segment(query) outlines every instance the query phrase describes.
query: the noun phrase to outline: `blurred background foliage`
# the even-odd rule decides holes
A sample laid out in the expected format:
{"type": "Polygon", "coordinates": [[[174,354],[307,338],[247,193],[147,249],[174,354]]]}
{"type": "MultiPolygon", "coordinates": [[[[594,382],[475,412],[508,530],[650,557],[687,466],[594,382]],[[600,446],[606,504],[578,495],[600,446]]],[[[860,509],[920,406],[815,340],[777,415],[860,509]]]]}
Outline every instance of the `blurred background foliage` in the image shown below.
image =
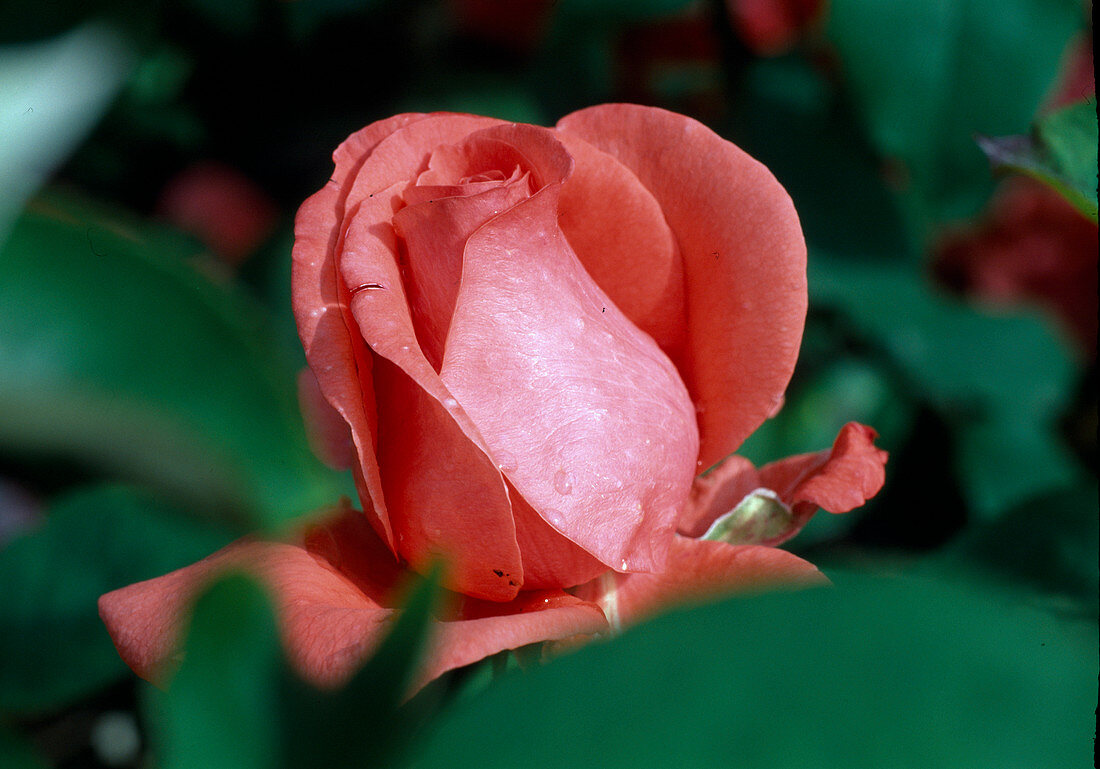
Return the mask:
{"type": "Polygon", "coordinates": [[[1096,676],[1097,559],[1096,406],[1096,122],[1090,5],[1071,0],[520,0],[102,0],[8,1],[0,9],[0,593],[0,765],[13,767],[449,765],[600,766],[1072,766],[1090,752],[1096,676]],[[304,362],[289,309],[289,253],[295,207],[328,179],[332,148],[357,127],[402,110],[458,110],[547,125],[573,109],[607,101],[640,101],[693,115],[767,164],[793,196],[808,239],[811,307],[800,361],[783,407],[740,450],[757,463],[827,447],[846,420],[873,424],[891,455],[886,489],[864,509],[842,516],[818,515],[790,546],[833,575],[840,591],[745,598],[674,614],[534,670],[526,653],[451,674],[398,707],[430,609],[430,585],[420,591],[385,647],[345,691],[321,695],[293,679],[281,659],[266,597],[243,578],[221,584],[199,602],[178,684],[165,694],[133,681],[99,623],[94,600],[105,591],[188,564],[250,529],[276,530],[353,489],[347,476],[325,468],[311,454],[296,406],[295,375],[304,362]]]}

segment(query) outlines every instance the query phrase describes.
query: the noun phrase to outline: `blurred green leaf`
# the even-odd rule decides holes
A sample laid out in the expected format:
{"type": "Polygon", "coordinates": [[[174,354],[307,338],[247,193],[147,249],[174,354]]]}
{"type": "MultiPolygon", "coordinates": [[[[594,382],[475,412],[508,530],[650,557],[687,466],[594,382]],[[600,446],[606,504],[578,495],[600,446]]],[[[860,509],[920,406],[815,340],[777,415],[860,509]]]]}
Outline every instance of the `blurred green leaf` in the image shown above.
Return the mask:
{"type": "Polygon", "coordinates": [[[555,14],[583,17],[595,22],[609,24],[646,20],[672,16],[692,4],[692,0],[559,0],[555,7],[555,14]]]}
{"type": "Polygon", "coordinates": [[[997,521],[971,527],[958,539],[924,566],[926,570],[949,569],[951,573],[980,573],[1021,592],[1030,587],[1045,598],[1040,604],[1051,608],[1095,616],[1100,582],[1097,546],[1100,539],[1100,520],[1097,515],[1098,495],[1095,482],[1091,481],[1066,490],[1033,498],[1017,506],[997,521]]]}
{"type": "Polygon", "coordinates": [[[1057,435],[1056,420],[1064,410],[1077,373],[1067,346],[1036,313],[991,315],[935,292],[906,267],[887,264],[854,264],[817,252],[809,262],[811,300],[815,305],[833,307],[849,319],[857,333],[883,351],[906,379],[912,395],[933,405],[954,426],[959,448],[959,474],[973,509],[981,516],[992,517],[1023,498],[1070,483],[1076,472],[1074,461],[1057,435]]]}
{"type": "Polygon", "coordinates": [[[865,137],[854,107],[826,72],[800,55],[753,62],[746,70],[739,93],[731,106],[733,113],[729,135],[737,144],[766,165],[791,195],[809,243],[849,257],[899,260],[915,253],[909,246],[899,203],[883,177],[881,160],[865,137]]]}
{"type": "Polygon", "coordinates": [[[230,534],[187,516],[144,493],[121,487],[100,487],[75,492],[59,499],[51,506],[44,524],[10,542],[0,552],[0,669],[0,709],[31,712],[56,708],[91,692],[122,675],[126,668],[115,650],[99,618],[96,603],[100,594],[183,567],[208,555],[226,543],[230,534]]]}
{"type": "Polygon", "coordinates": [[[47,764],[37,755],[31,746],[15,733],[0,724],[0,765],[8,769],[46,769],[47,764]]]}
{"type": "Polygon", "coordinates": [[[284,677],[284,728],[283,733],[284,763],[287,769],[327,769],[358,766],[389,766],[400,751],[406,750],[424,724],[424,714],[433,709],[432,692],[426,692],[402,707],[427,643],[434,608],[440,597],[441,573],[438,566],[428,577],[417,582],[405,600],[392,628],[364,667],[342,688],[332,691],[320,691],[291,676],[284,677]],[[349,724],[362,725],[358,728],[349,728],[349,724]]]}
{"type": "Polygon", "coordinates": [[[283,659],[270,601],[258,585],[242,576],[232,576],[218,582],[197,601],[184,649],[184,660],[166,692],[149,692],[146,708],[154,728],[154,742],[165,769],[206,769],[216,767],[280,767],[299,769],[389,765],[396,751],[407,747],[433,704],[420,697],[403,705],[425,645],[440,587],[438,570],[414,586],[391,629],[365,666],[342,689],[320,690],[301,681],[283,659]]]}
{"type": "Polygon", "coordinates": [[[478,73],[450,68],[445,70],[432,70],[421,84],[399,102],[396,112],[417,111],[450,111],[497,117],[505,120],[536,125],[544,125],[548,122],[539,105],[517,81],[516,77],[498,73],[478,73]]]}
{"type": "Polygon", "coordinates": [[[280,725],[278,717],[278,676],[281,654],[273,609],[264,591],[249,578],[232,574],[218,581],[197,600],[186,639],[184,659],[165,693],[150,693],[147,712],[156,729],[154,739],[163,769],[268,769],[277,765],[280,725]]]}
{"type": "Polygon", "coordinates": [[[978,144],[989,158],[995,170],[1012,171],[1028,175],[1050,186],[1093,221],[1097,221],[1097,198],[1098,128],[1095,103],[1083,102],[1054,112],[1042,119],[1036,124],[1030,136],[977,137],[978,144]]]}
{"type": "Polygon", "coordinates": [[[444,715],[420,743],[411,767],[692,767],[916,768],[1086,766],[1093,751],[1097,630],[1089,623],[1059,622],[1047,614],[1010,604],[1005,597],[955,588],[933,582],[888,583],[838,575],[838,587],[743,598],[659,618],[608,643],[594,645],[521,676],[513,676],[444,715]]]}
{"type": "Polygon", "coordinates": [[[139,222],[118,221],[93,208],[52,197],[25,213],[0,256],[0,369],[0,446],[9,451],[55,452],[148,479],[185,496],[201,513],[217,510],[243,516],[248,526],[274,525],[336,500],[340,479],[310,454],[294,395],[295,365],[279,355],[260,307],[230,285],[201,275],[190,240],[139,222]]]}
{"type": "Polygon", "coordinates": [[[988,196],[992,186],[972,138],[974,134],[997,135],[1018,133],[1029,124],[1043,97],[1054,81],[1065,45],[1079,25],[1080,4],[1074,0],[975,0],[960,3],[943,0],[834,0],[829,7],[828,35],[840,55],[844,72],[871,138],[883,156],[901,165],[896,171],[900,183],[912,190],[918,226],[922,229],[932,221],[971,215],[988,196]]]}
{"type": "Polygon", "coordinates": [[[101,23],[87,23],[60,37],[44,42],[5,45],[0,48],[0,160],[0,248],[14,219],[26,201],[95,125],[127,78],[133,66],[134,54],[131,43],[115,30],[101,23]]]}

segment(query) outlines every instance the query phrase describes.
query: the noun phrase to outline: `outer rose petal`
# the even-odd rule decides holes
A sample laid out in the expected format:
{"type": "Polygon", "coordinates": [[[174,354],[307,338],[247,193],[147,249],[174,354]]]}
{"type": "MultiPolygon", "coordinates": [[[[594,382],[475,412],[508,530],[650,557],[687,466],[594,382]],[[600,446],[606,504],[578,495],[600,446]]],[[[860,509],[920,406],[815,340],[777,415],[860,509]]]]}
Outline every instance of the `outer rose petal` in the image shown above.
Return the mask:
{"type": "Polygon", "coordinates": [[[355,445],[348,424],[324,397],[314,373],[307,367],[298,372],[298,399],[305,423],[308,438],[313,452],[327,464],[337,469],[348,469],[357,463],[355,445]]]}
{"type": "Polygon", "coordinates": [[[327,185],[304,202],[295,219],[295,242],[293,247],[292,302],[298,330],[311,368],[325,397],[350,425],[362,469],[357,475],[361,496],[371,502],[371,514],[381,534],[392,544],[393,540],[374,451],[377,427],[369,355],[358,336],[351,334],[337,277],[336,251],[338,246],[345,203],[357,173],[365,160],[382,140],[399,128],[427,116],[415,114],[403,114],[372,124],[350,136],[334,151],[335,172],[327,185]]]}
{"type": "Polygon", "coordinates": [[[576,163],[574,172],[563,186],[559,206],[559,223],[571,246],[590,275],[622,312],[638,327],[649,334],[675,362],[680,357],[686,335],[683,267],[678,247],[658,203],[632,172],[610,155],[571,134],[557,132],[576,163]]]}
{"type": "Polygon", "coordinates": [[[789,506],[796,507],[806,504],[834,513],[847,512],[862,505],[880,490],[885,480],[885,465],[889,453],[875,447],[873,442],[877,435],[876,431],[867,426],[852,422],[842,428],[830,450],[792,457],[766,465],[759,470],[762,485],[775,491],[789,506]]]}
{"type": "Polygon", "coordinates": [[[759,488],[772,489],[794,514],[790,528],[778,536],[759,543],[772,547],[796,535],[819,508],[835,513],[843,513],[860,506],[880,490],[885,480],[885,465],[889,453],[874,446],[875,430],[857,423],[849,423],[842,428],[830,450],[787,458],[757,469],[743,457],[731,456],[707,475],[696,479],[689,504],[681,516],[678,529],[680,533],[693,538],[701,537],[717,519],[735,508],[747,494],[759,488]]]}
{"type": "Polygon", "coordinates": [[[397,239],[390,221],[401,202],[400,194],[417,175],[432,148],[464,140],[470,134],[499,121],[443,113],[411,124],[382,140],[360,170],[347,201],[357,201],[348,219],[338,269],[345,286],[354,288],[348,303],[354,323],[376,359],[375,386],[386,390],[378,446],[386,504],[391,509],[396,551],[417,567],[431,553],[443,553],[452,563],[449,586],[468,594],[495,600],[512,600],[522,582],[522,568],[504,480],[490,460],[490,453],[477,427],[447,387],[420,347],[399,267],[397,239]],[[413,440],[414,434],[442,436],[439,440],[413,440]],[[461,485],[454,482],[456,476],[466,479],[461,485]]]}
{"type": "Polygon", "coordinates": [[[686,359],[680,371],[697,407],[701,444],[699,462],[706,468],[729,454],[776,409],[795,365],[807,306],[805,245],[798,219],[789,196],[764,166],[693,119],[654,108],[621,104],[592,107],[567,116],[557,123],[560,132],[581,137],[629,167],[660,204],[680,248],[684,267],[688,329],[686,359]]]}
{"type": "MultiPolygon", "coordinates": [[[[293,665],[308,680],[320,686],[335,686],[345,681],[371,652],[389,627],[395,590],[409,575],[394,559],[360,513],[351,510],[308,533],[304,544],[281,544],[241,540],[198,563],[159,578],[131,585],[100,598],[100,613],[123,659],[142,677],[159,682],[165,678],[191,602],[204,585],[228,569],[244,569],[264,581],[274,595],[283,640],[293,665]]],[[[457,596],[458,619],[436,621],[426,661],[418,679],[417,688],[446,671],[507,649],[534,643],[602,632],[607,626],[599,607],[558,591],[524,594],[512,603],[488,603],[457,596]]]]}
{"type": "Polygon", "coordinates": [[[572,591],[578,597],[602,606],[612,628],[616,630],[663,610],[683,603],[696,602],[723,595],[789,586],[795,587],[828,582],[812,564],[786,551],[764,546],[734,546],[723,542],[700,540],[677,536],[670,549],[667,566],[662,572],[647,574],[625,574],[609,573],[572,591]]]}

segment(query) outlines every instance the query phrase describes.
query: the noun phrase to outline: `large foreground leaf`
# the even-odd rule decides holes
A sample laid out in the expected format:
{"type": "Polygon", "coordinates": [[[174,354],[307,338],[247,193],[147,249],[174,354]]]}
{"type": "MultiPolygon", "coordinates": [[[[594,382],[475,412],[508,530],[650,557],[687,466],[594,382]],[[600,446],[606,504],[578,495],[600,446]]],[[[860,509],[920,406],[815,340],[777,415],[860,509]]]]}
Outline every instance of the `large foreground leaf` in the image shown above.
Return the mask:
{"type": "Polygon", "coordinates": [[[522,676],[514,676],[448,713],[422,743],[413,767],[647,767],[728,767],[825,769],[1085,766],[1092,755],[1096,679],[1095,628],[1090,624],[1061,624],[1045,614],[1006,603],[1003,596],[965,591],[932,582],[893,584],[851,578],[831,588],[745,598],[663,617],[608,643],[592,646],[522,676]]]}
{"type": "Polygon", "coordinates": [[[326,470],[309,452],[293,394],[295,370],[276,352],[260,309],[228,285],[209,279],[185,260],[196,255],[188,241],[137,222],[122,222],[90,207],[52,198],[24,214],[0,254],[0,426],[0,450],[57,453],[139,477],[186,494],[197,509],[219,507],[250,515],[249,526],[277,523],[335,500],[337,475],[326,470]]]}
{"type": "Polygon", "coordinates": [[[300,681],[282,658],[271,601],[256,583],[242,575],[228,575],[209,588],[196,602],[184,648],[183,660],[165,692],[147,691],[145,709],[153,726],[153,745],[164,769],[272,768],[303,769],[338,769],[342,767],[389,766],[396,751],[407,748],[432,705],[430,693],[402,706],[422,653],[439,588],[440,572],[417,582],[392,628],[367,664],[341,689],[326,692],[300,681]]]}

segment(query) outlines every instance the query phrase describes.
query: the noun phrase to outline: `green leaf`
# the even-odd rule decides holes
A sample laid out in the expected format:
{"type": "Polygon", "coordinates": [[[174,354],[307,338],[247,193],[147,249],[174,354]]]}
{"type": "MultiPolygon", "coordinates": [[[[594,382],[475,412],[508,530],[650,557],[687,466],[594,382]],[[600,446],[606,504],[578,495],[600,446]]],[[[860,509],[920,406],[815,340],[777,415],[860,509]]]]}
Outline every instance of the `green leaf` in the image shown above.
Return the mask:
{"type": "Polygon", "coordinates": [[[258,585],[242,576],[232,576],[218,582],[197,601],[184,649],[183,661],[165,693],[150,691],[146,703],[158,756],[166,769],[221,767],[282,767],[300,769],[390,765],[397,751],[405,748],[436,706],[429,693],[403,705],[426,643],[433,610],[440,594],[438,569],[411,590],[391,629],[365,666],[342,689],[320,690],[301,681],[283,659],[270,602],[258,585]]]}
{"type": "Polygon", "coordinates": [[[1097,612],[1096,596],[1100,590],[1100,567],[1098,563],[1097,543],[1100,536],[1100,520],[1097,516],[1098,496],[1095,481],[1090,481],[1066,490],[1030,499],[1018,505],[997,521],[968,528],[960,538],[926,564],[925,569],[932,571],[946,569],[951,573],[979,574],[1011,587],[1019,592],[1032,589],[1043,606],[1095,616],[1097,612]]]}
{"type": "Polygon", "coordinates": [[[822,69],[799,55],[756,61],[747,67],[729,132],[732,140],[768,167],[792,197],[808,242],[837,253],[880,260],[898,260],[912,255],[899,202],[883,178],[880,157],[864,135],[853,104],[822,69]]]}
{"type": "Polygon", "coordinates": [[[647,767],[799,767],[815,769],[1086,766],[1093,752],[1097,632],[1091,623],[1062,623],[1041,612],[1012,605],[1005,597],[930,582],[888,583],[838,575],[837,587],[743,598],[659,618],[608,643],[594,644],[525,675],[505,678],[482,696],[446,713],[418,745],[411,767],[647,767]]]}
{"type": "Polygon", "coordinates": [[[1045,117],[1036,124],[1030,136],[977,137],[978,144],[989,158],[995,170],[1011,171],[1028,175],[1051,187],[1093,221],[1097,221],[1097,195],[1098,133],[1095,103],[1083,102],[1055,112],[1045,117]]]}
{"type": "Polygon", "coordinates": [[[46,769],[47,765],[36,753],[32,747],[17,734],[0,724],[0,765],[8,769],[46,769]]]}
{"type": "Polygon", "coordinates": [[[1063,412],[1077,372],[1068,349],[1038,314],[1021,312],[991,315],[942,295],[914,277],[910,268],[885,264],[851,264],[818,252],[809,262],[811,301],[818,307],[831,307],[843,313],[860,336],[876,345],[901,372],[913,396],[929,403],[953,425],[959,444],[960,475],[973,509],[982,517],[993,517],[1020,499],[1070,483],[1076,473],[1075,463],[1057,435],[1056,420],[1063,412]]]}
{"type": "Polygon", "coordinates": [[[103,487],[77,491],[53,502],[42,526],[8,543],[0,552],[0,676],[0,709],[29,712],[53,709],[93,692],[127,671],[98,617],[97,598],[105,592],[179,568],[208,555],[228,541],[229,534],[186,516],[145,493],[119,487],[103,487]]]}
{"type": "Polygon", "coordinates": [[[259,306],[231,286],[201,274],[191,241],[139,222],[123,220],[83,204],[51,197],[23,215],[0,254],[0,380],[0,449],[59,453],[181,493],[196,511],[228,510],[249,526],[275,525],[335,500],[340,476],[323,467],[308,449],[294,391],[296,368],[280,355],[259,306]]]}
{"type": "Polygon", "coordinates": [[[184,648],[184,659],[165,693],[149,693],[147,712],[156,729],[155,744],[164,769],[267,769],[277,765],[280,724],[278,718],[278,677],[281,655],[273,610],[264,591],[255,582],[241,575],[230,575],[218,581],[197,600],[184,648]]]}
{"type": "Polygon", "coordinates": [[[437,567],[427,578],[417,582],[406,599],[390,631],[366,664],[343,688],[328,692],[315,689],[290,676],[284,678],[283,744],[286,767],[296,769],[354,766],[389,766],[398,752],[406,749],[434,707],[431,691],[426,692],[401,708],[425,649],[434,609],[440,597],[441,570],[437,567]],[[349,724],[362,725],[357,728],[349,728],[349,724]]]}
{"type": "Polygon", "coordinates": [[[971,215],[988,196],[992,186],[972,138],[975,134],[996,135],[1019,133],[1031,120],[1056,75],[1065,45],[1079,25],[1080,4],[1072,0],[972,0],[962,3],[945,0],[836,0],[830,4],[828,34],[840,56],[846,78],[869,134],[882,156],[899,164],[895,176],[914,193],[910,196],[919,229],[932,221],[971,215]]]}
{"type": "Polygon", "coordinates": [[[671,16],[681,11],[690,4],[690,0],[561,0],[555,8],[555,13],[587,18],[598,23],[619,23],[651,19],[671,16]]]}

